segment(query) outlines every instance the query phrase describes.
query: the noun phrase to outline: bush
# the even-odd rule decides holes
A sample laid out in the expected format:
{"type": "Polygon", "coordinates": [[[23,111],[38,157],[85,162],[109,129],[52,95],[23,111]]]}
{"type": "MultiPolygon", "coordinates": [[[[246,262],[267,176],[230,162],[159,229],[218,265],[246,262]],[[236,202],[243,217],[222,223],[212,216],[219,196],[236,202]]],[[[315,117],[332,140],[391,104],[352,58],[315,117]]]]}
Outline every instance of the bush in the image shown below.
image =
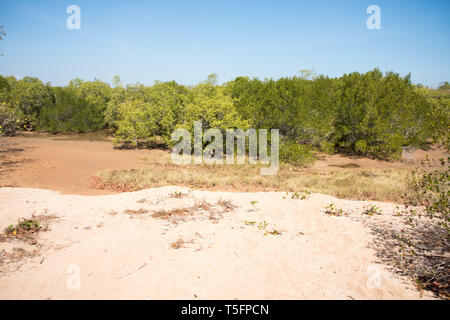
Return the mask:
{"type": "Polygon", "coordinates": [[[325,153],[328,154],[333,154],[335,151],[335,147],[333,142],[327,141],[323,141],[320,146],[320,151],[325,153]]]}
{"type": "Polygon", "coordinates": [[[20,111],[7,105],[6,103],[0,102],[0,135],[9,136],[14,135],[17,130],[19,130],[22,123],[22,115],[20,111]]]}
{"type": "Polygon", "coordinates": [[[184,100],[186,99],[187,89],[173,82],[158,83],[151,87],[146,87],[139,85],[133,86],[129,86],[125,89],[121,87],[113,89],[113,97],[106,110],[107,120],[110,125],[115,131],[115,143],[127,147],[166,147],[171,143],[170,138],[175,126],[184,115],[184,100]]]}
{"type": "MultiPolygon", "coordinates": [[[[450,207],[450,158],[446,159],[440,159],[442,168],[430,171],[423,169],[418,169],[413,172],[413,177],[412,182],[419,199],[418,200],[426,205],[426,211],[430,217],[440,219],[441,223],[448,231],[450,219],[449,215],[450,207]]],[[[425,164],[431,160],[425,160],[425,164]]]]}
{"type": "MultiPolygon", "coordinates": [[[[445,82],[437,91],[411,84],[410,76],[402,77],[392,72],[384,73],[376,69],[365,74],[353,73],[334,79],[322,76],[314,77],[310,80],[303,76],[299,77],[260,80],[240,77],[223,85],[217,85],[217,76],[213,74],[207,80],[192,88],[185,87],[174,82],[157,82],[152,86],[137,84],[124,86],[116,79],[114,88],[98,80],[86,82],[76,78],[65,88],[52,87],[34,78],[27,77],[18,81],[13,77],[0,77],[0,100],[21,114],[20,128],[31,130],[37,127],[52,132],[73,132],[90,131],[108,127],[114,132],[116,142],[131,146],[171,146],[170,135],[175,128],[183,128],[193,132],[193,122],[203,120],[203,130],[211,128],[226,129],[279,129],[281,135],[288,140],[297,142],[287,146],[284,155],[285,159],[295,162],[312,148],[328,153],[342,150],[362,155],[384,159],[397,159],[405,146],[422,147],[432,142],[443,142],[449,146],[448,124],[450,120],[450,92],[445,82]],[[304,147],[294,147],[297,143],[304,147]]],[[[12,118],[10,109],[7,118],[12,118]]]]}
{"type": "Polygon", "coordinates": [[[281,143],[280,150],[280,159],[285,163],[304,166],[311,164],[315,161],[315,159],[311,151],[311,147],[309,146],[299,144],[294,141],[290,140],[286,140],[281,143]]]}
{"type": "Polygon", "coordinates": [[[142,100],[134,100],[132,101],[127,101],[119,105],[118,111],[119,119],[115,122],[117,129],[115,132],[115,136],[114,143],[127,147],[147,147],[155,144],[155,136],[160,136],[162,144],[166,146],[170,130],[173,126],[173,118],[170,112],[165,112],[160,108],[158,106],[143,102],[142,100]]]}
{"type": "Polygon", "coordinates": [[[210,83],[202,83],[191,90],[187,97],[185,106],[184,106],[178,127],[186,129],[193,133],[194,126],[194,122],[202,120],[204,130],[211,128],[215,128],[223,130],[228,129],[238,129],[247,130],[249,126],[248,121],[244,120],[235,107],[233,99],[229,96],[223,87],[213,85],[210,83]]]}
{"type": "Polygon", "coordinates": [[[52,93],[52,89],[49,84],[43,84],[39,79],[30,77],[25,77],[17,82],[15,78],[11,77],[8,79],[10,88],[9,99],[9,103],[20,111],[23,115],[23,120],[25,127],[29,130],[35,129],[39,122],[40,111],[46,106],[54,103],[54,98],[52,93]]]}
{"type": "Polygon", "coordinates": [[[340,80],[336,119],[334,124],[337,145],[342,148],[362,155],[378,157],[384,159],[395,159],[401,156],[402,146],[409,145],[419,146],[425,142],[429,136],[426,114],[429,104],[425,98],[419,94],[411,83],[409,76],[403,78],[391,72],[384,74],[376,69],[365,74],[355,73],[344,75],[340,80]]]}
{"type": "Polygon", "coordinates": [[[425,113],[427,120],[428,137],[430,137],[433,142],[443,143],[446,148],[449,149],[450,145],[449,125],[450,121],[450,91],[434,90],[426,88],[423,88],[417,91],[426,98],[428,102],[428,109],[425,113]]]}
{"type": "Polygon", "coordinates": [[[39,119],[39,129],[45,130],[53,133],[62,132],[83,132],[99,130],[104,127],[104,120],[101,111],[85,99],[79,96],[73,88],[67,87],[56,87],[53,89],[54,95],[55,103],[50,103],[42,108],[39,119]]]}

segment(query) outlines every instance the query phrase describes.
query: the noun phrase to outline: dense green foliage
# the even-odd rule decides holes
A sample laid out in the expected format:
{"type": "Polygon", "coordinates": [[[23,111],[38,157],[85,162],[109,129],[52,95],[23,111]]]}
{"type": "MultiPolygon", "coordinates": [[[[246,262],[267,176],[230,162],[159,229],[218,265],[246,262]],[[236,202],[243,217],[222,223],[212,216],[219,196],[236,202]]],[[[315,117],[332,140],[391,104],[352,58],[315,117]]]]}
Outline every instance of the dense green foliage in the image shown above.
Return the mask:
{"type": "Polygon", "coordinates": [[[39,128],[49,131],[53,133],[60,132],[83,132],[100,129],[104,127],[104,117],[99,106],[95,104],[88,99],[82,97],[76,89],[72,87],[62,88],[56,86],[53,90],[54,103],[45,105],[40,112],[39,128]]]}
{"type": "Polygon", "coordinates": [[[15,130],[40,130],[52,132],[82,132],[108,128],[115,135],[115,144],[127,147],[146,147],[171,146],[171,132],[177,128],[185,128],[192,132],[194,121],[203,120],[203,129],[214,128],[269,129],[278,128],[282,137],[281,158],[288,162],[304,164],[310,162],[312,150],[330,153],[340,150],[357,154],[387,159],[400,157],[404,146],[422,147],[428,143],[448,139],[450,99],[448,83],[444,83],[436,90],[416,86],[411,83],[409,76],[403,77],[391,72],[384,74],[376,69],[365,74],[355,73],[347,74],[339,78],[301,76],[289,78],[259,80],[241,77],[222,85],[217,85],[217,76],[213,74],[205,81],[193,87],[186,87],[173,82],[156,82],[152,87],[139,84],[122,86],[119,76],[114,78],[113,87],[98,80],[91,81],[73,80],[65,87],[53,87],[35,78],[26,77],[20,80],[10,77],[0,77],[0,129],[2,134],[13,134],[15,130]]]}

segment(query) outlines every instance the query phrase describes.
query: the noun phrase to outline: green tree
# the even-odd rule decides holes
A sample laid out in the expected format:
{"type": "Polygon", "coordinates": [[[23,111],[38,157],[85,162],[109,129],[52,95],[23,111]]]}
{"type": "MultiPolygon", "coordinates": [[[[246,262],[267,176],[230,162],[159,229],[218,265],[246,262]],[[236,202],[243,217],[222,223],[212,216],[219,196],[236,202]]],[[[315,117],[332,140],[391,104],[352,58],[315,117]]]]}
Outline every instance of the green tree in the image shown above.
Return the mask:
{"type": "Polygon", "coordinates": [[[24,125],[28,130],[32,130],[37,126],[40,113],[42,108],[47,105],[52,104],[54,100],[52,89],[49,83],[45,84],[37,78],[25,77],[18,81],[12,81],[11,85],[10,97],[9,97],[11,106],[19,109],[24,117],[24,125]]]}
{"type": "Polygon", "coordinates": [[[60,132],[79,132],[94,131],[100,129],[104,126],[104,120],[103,115],[95,105],[79,95],[76,88],[70,86],[68,87],[57,87],[53,88],[54,96],[54,103],[50,103],[43,107],[40,116],[40,121],[39,128],[53,133],[60,132]]]}
{"type": "Polygon", "coordinates": [[[340,91],[338,99],[337,114],[335,123],[337,144],[342,148],[354,151],[360,154],[390,159],[399,157],[402,151],[402,147],[406,145],[414,145],[418,146],[426,140],[425,134],[427,101],[415,91],[409,76],[402,78],[397,74],[390,72],[384,74],[376,69],[365,74],[354,73],[345,75],[340,79],[340,91]]]}
{"type": "Polygon", "coordinates": [[[446,82],[441,83],[438,88],[438,90],[443,91],[450,91],[450,85],[448,81],[444,81],[446,82]]]}
{"type": "Polygon", "coordinates": [[[151,87],[145,87],[141,85],[127,86],[127,90],[117,90],[112,100],[107,107],[109,117],[115,130],[115,143],[127,146],[165,147],[169,145],[172,132],[184,113],[184,105],[188,90],[184,87],[179,85],[174,82],[158,83],[151,87]]]}
{"type": "Polygon", "coordinates": [[[227,94],[225,88],[221,86],[215,86],[210,83],[202,83],[193,88],[188,97],[178,127],[186,129],[193,133],[194,122],[202,120],[203,125],[203,129],[215,128],[224,130],[227,129],[240,128],[245,131],[249,126],[249,122],[243,119],[236,110],[233,99],[227,94]]]}

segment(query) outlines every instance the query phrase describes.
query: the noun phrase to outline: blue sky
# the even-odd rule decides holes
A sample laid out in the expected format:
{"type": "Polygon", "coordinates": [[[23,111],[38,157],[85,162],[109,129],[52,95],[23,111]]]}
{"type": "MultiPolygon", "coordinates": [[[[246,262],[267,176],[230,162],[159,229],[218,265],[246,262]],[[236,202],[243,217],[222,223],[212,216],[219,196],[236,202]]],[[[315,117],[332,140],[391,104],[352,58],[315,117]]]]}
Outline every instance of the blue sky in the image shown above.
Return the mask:
{"type": "Polygon", "coordinates": [[[218,73],[220,83],[242,75],[262,78],[276,78],[296,75],[300,69],[313,69],[319,74],[325,74],[333,77],[355,71],[364,72],[378,67],[383,71],[393,70],[403,75],[411,73],[414,82],[434,86],[443,81],[450,81],[450,0],[414,0],[404,1],[356,0],[314,1],[288,0],[166,1],[152,1],[74,0],[44,1],[0,0],[0,24],[5,26],[7,38],[0,42],[0,74],[22,77],[26,75],[34,76],[57,85],[66,85],[70,79],[79,78],[90,80],[97,78],[110,83],[115,74],[121,75],[123,82],[151,84],[156,80],[174,80],[187,85],[201,82],[211,73],[218,73]],[[73,4],[81,7],[81,30],[66,29],[67,7],[73,4]],[[374,4],[381,8],[381,30],[367,30],[367,7],[374,4]]]}

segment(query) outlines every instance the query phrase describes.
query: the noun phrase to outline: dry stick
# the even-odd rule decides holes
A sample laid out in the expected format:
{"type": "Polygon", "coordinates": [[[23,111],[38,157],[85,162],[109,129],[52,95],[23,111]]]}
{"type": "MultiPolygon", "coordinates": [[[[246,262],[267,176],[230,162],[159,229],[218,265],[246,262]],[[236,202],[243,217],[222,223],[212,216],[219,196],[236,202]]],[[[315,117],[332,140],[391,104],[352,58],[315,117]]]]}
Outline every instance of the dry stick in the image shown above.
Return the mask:
{"type": "Polygon", "coordinates": [[[149,264],[147,263],[149,262],[144,262],[144,264],[136,270],[129,273],[123,276],[118,278],[118,279],[122,279],[132,274],[137,272],[142,269],[149,264]]]}

